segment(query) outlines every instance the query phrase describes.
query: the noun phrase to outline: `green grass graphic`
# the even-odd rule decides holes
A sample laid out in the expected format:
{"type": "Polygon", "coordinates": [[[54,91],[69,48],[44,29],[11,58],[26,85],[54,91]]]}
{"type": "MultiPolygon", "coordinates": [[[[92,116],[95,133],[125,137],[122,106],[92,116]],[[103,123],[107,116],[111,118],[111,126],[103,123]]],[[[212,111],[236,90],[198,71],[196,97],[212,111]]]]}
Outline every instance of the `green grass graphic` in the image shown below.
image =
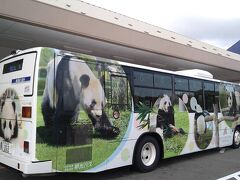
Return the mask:
{"type": "MultiPolygon", "coordinates": [[[[40,140],[37,141],[36,148],[36,156],[38,160],[51,160],[53,164],[53,168],[62,171],[66,168],[66,151],[70,149],[76,148],[80,148],[86,146],[92,146],[92,156],[91,167],[85,167],[81,169],[77,170],[69,170],[72,171],[83,171],[91,168],[96,166],[101,163],[105,161],[114,151],[119,146],[120,142],[126,131],[130,117],[130,112],[128,111],[121,112],[120,118],[114,121],[114,126],[118,127],[121,131],[120,135],[116,139],[110,140],[102,139],[98,137],[94,137],[92,141],[92,145],[72,146],[58,146],[47,143],[44,139],[49,138],[51,136],[45,127],[41,111],[42,96],[38,96],[37,113],[37,131],[38,135],[37,136],[40,140]],[[42,132],[39,136],[39,129],[42,129],[43,134],[42,132]]],[[[83,111],[80,114],[81,119],[85,119],[84,123],[91,123],[87,116],[83,111]]],[[[112,112],[109,108],[108,114],[111,116],[112,112]]],[[[81,162],[84,163],[86,162],[81,162]]]]}

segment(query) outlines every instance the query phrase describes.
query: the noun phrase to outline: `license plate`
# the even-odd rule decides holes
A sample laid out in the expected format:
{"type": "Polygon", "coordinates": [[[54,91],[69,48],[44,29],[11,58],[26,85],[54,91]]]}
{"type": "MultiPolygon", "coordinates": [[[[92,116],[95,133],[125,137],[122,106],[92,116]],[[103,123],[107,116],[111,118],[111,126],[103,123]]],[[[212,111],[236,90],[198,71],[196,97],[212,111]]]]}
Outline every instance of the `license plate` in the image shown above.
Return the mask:
{"type": "Polygon", "coordinates": [[[12,152],[12,144],[8,142],[4,141],[2,141],[0,145],[2,151],[6,153],[11,154],[12,152]]]}

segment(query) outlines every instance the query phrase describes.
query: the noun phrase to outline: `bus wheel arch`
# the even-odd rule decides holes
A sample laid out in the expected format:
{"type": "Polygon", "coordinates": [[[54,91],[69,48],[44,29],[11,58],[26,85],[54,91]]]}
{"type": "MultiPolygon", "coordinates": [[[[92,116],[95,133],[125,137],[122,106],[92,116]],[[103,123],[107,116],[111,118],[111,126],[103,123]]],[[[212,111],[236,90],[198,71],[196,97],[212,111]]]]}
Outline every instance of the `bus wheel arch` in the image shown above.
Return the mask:
{"type": "Polygon", "coordinates": [[[148,172],[153,170],[158,166],[160,159],[164,158],[163,157],[163,143],[162,139],[160,135],[156,133],[143,133],[138,139],[135,145],[134,150],[132,163],[135,169],[141,172],[148,172]]]}
{"type": "Polygon", "coordinates": [[[235,149],[240,147],[240,125],[236,126],[236,127],[233,134],[233,140],[232,147],[235,149]]]}

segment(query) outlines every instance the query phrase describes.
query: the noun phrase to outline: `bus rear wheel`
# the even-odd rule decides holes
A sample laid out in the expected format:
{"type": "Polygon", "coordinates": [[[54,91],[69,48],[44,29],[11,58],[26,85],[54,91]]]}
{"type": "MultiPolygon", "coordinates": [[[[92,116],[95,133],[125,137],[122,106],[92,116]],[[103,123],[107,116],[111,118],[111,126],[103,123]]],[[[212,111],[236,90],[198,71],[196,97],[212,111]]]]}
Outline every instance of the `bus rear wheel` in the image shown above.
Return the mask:
{"type": "Polygon", "coordinates": [[[240,146],[240,127],[236,127],[236,128],[233,135],[233,146],[232,144],[233,148],[239,148],[240,146]]]}
{"type": "Polygon", "coordinates": [[[134,164],[135,169],[141,172],[148,172],[154,170],[157,166],[160,159],[160,149],[159,144],[155,138],[151,136],[146,136],[142,138],[135,148],[135,152],[133,164],[134,164]]]}

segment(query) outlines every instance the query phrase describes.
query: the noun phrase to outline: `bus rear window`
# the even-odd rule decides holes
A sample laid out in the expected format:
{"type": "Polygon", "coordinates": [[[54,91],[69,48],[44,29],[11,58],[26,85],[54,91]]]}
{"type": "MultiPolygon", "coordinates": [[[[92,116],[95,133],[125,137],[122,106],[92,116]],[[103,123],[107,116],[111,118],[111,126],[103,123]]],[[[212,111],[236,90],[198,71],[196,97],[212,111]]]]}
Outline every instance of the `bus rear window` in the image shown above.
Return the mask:
{"type": "Polygon", "coordinates": [[[22,58],[21,60],[19,60],[5,64],[4,65],[3,70],[3,74],[9,73],[17,71],[22,70],[23,60],[22,58]]]}

